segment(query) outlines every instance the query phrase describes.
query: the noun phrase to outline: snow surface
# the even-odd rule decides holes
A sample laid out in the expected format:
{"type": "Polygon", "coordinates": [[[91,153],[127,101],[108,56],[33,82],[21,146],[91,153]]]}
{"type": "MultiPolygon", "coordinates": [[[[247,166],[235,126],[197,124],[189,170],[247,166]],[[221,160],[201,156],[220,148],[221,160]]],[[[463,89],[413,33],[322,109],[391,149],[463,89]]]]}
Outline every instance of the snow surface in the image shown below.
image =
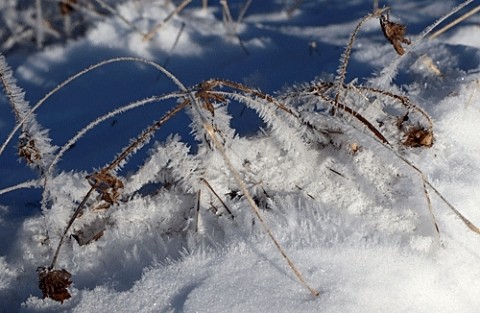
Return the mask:
{"type": "MultiPolygon", "coordinates": [[[[85,229],[100,218],[109,219],[102,238],[81,247],[70,235],[62,248],[57,266],[72,273],[71,299],[61,303],[41,297],[36,270],[40,266],[48,266],[70,216],[90,187],[85,177],[110,162],[129,141],[170,108],[175,101],[148,104],[105,121],[81,138],[61,159],[49,184],[48,204],[42,209],[42,188],[22,189],[0,194],[0,312],[436,312],[478,312],[480,307],[480,237],[464,224],[431,188],[427,188],[440,232],[439,239],[429,212],[421,175],[397,156],[401,156],[423,171],[427,180],[473,224],[480,225],[479,201],[480,141],[477,124],[480,117],[480,19],[477,14],[431,42],[426,39],[402,60],[389,91],[403,92],[432,118],[435,140],[432,148],[406,148],[394,144],[393,153],[351,119],[335,119],[321,114],[308,116],[326,130],[340,129],[343,134],[329,138],[319,134],[316,143],[305,139],[307,132],[293,118],[261,105],[261,98],[246,104],[258,109],[259,115],[234,101],[227,107],[216,104],[215,117],[224,133],[228,157],[259,201],[266,222],[310,285],[321,293],[315,298],[301,285],[252,213],[244,197],[226,196],[240,190],[219,153],[206,143],[193,109],[170,120],[147,146],[136,154],[118,174],[123,178],[126,193],[132,196],[104,212],[88,211],[75,221],[70,232],[85,229]],[[236,217],[232,220],[202,178],[206,179],[236,217]],[[195,209],[197,190],[201,190],[198,218],[195,209]],[[352,143],[361,148],[353,153],[352,143]]],[[[286,1],[253,1],[242,22],[234,28],[223,25],[221,7],[217,2],[204,11],[194,2],[160,29],[151,41],[145,42],[140,34],[114,16],[97,24],[81,39],[26,55],[19,51],[7,56],[7,61],[14,67],[17,82],[32,105],[68,77],[97,62],[119,56],[141,57],[163,64],[187,87],[217,76],[252,86],[298,107],[308,107],[312,100],[292,97],[311,82],[335,77],[341,53],[358,21],[372,10],[372,1],[317,1],[306,1],[289,17],[285,12],[286,1]]],[[[148,65],[120,61],[97,69],[68,84],[37,110],[37,121],[48,131],[54,145],[61,147],[90,121],[132,101],[179,90],[168,79],[148,65]]],[[[377,20],[369,20],[360,31],[348,67],[346,82],[368,83],[386,79],[374,76],[398,57],[383,36],[377,20]]],[[[407,36],[413,37],[461,1],[391,1],[391,19],[407,25],[407,36]]],[[[130,1],[116,9],[143,30],[149,30],[173,10],[164,1],[130,1]]],[[[11,143],[0,157],[0,190],[36,178],[36,173],[17,160],[15,143],[11,143]]],[[[16,122],[6,99],[0,103],[0,143],[4,141],[16,122]]],[[[359,95],[349,98],[361,114],[375,121],[384,105],[375,100],[361,107],[365,100],[359,95]]],[[[243,1],[230,1],[233,17],[237,16],[243,1]]],[[[479,3],[475,1],[456,16],[479,3]]]]}

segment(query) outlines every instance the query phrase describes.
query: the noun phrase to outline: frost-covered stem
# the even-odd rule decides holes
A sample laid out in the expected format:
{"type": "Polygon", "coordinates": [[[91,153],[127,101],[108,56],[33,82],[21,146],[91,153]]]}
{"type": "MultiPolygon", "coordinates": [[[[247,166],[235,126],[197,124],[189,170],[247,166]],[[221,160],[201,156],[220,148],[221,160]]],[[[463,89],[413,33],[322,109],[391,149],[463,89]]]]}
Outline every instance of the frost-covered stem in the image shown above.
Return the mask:
{"type": "Polygon", "coordinates": [[[20,189],[29,188],[36,188],[40,187],[40,181],[38,180],[30,180],[25,182],[12,186],[2,189],[0,189],[0,195],[20,189]]]}
{"type": "Polygon", "coordinates": [[[383,144],[383,146],[393,153],[397,157],[419,173],[424,184],[431,188],[437,195],[449,208],[457,217],[461,219],[464,224],[471,230],[476,233],[480,235],[480,229],[476,226],[468,219],[455,208],[442,194],[426,177],[424,173],[415,165],[410,161],[401,155],[396,151],[389,146],[383,144]]]}
{"type": "Polygon", "coordinates": [[[156,96],[133,102],[127,105],[116,109],[104,115],[98,117],[83,128],[73,137],[68,140],[66,144],[62,147],[56,155],[52,162],[47,169],[47,177],[51,172],[55,166],[63,156],[76,142],[88,132],[93,129],[98,125],[103,122],[115,116],[150,103],[166,100],[172,98],[181,97],[182,94],[173,93],[163,96],[156,96]]]}
{"type": "MultiPolygon", "coordinates": [[[[295,116],[293,117],[299,118],[300,116],[290,108],[279,102],[274,98],[257,90],[251,88],[242,84],[232,81],[221,79],[211,79],[205,82],[211,85],[211,89],[215,87],[222,86],[226,86],[251,95],[258,98],[263,99],[289,114],[295,116]]],[[[223,94],[222,92],[215,91],[211,91],[212,93],[223,94]]],[[[225,94],[231,96],[231,93],[227,93],[225,94]]]]}
{"type": "Polygon", "coordinates": [[[456,19],[431,35],[428,40],[432,40],[449,29],[466,19],[480,11],[480,5],[466,13],[460,17],[456,19]]]}
{"type": "Polygon", "coordinates": [[[404,54],[396,57],[389,65],[382,69],[378,77],[374,81],[379,85],[386,85],[392,81],[396,74],[397,69],[400,63],[404,58],[408,54],[415,49],[418,44],[423,41],[426,36],[430,33],[440,24],[446,19],[460,10],[474,1],[475,0],[467,0],[450,11],[438,19],[424,30],[414,42],[406,49],[404,54]]]}
{"type": "Polygon", "coordinates": [[[179,104],[166,114],[160,120],[156,122],[148,128],[134,141],[126,148],[121,152],[119,156],[104,169],[106,171],[115,169],[120,166],[125,159],[139,149],[148,142],[152,135],[165,123],[171,118],[187,106],[190,102],[189,100],[185,100],[179,104]]]}
{"type": "Polygon", "coordinates": [[[166,23],[176,15],[180,13],[192,0],[184,0],[180,5],[165,18],[159,23],[151,29],[148,33],[144,35],[143,40],[145,41],[149,41],[161,27],[163,27],[166,23]]]}
{"type": "Polygon", "coordinates": [[[353,44],[360,29],[365,22],[371,18],[379,16],[384,12],[390,9],[389,7],[384,7],[386,8],[379,9],[365,16],[357,25],[350,37],[350,39],[346,48],[340,59],[340,65],[337,71],[338,76],[336,77],[335,84],[336,93],[335,98],[335,103],[337,106],[340,99],[340,94],[343,89],[343,87],[347,71],[347,67],[352,49],[353,48],[353,44]]]}
{"type": "Polygon", "coordinates": [[[58,258],[59,252],[62,245],[65,237],[73,223],[83,209],[83,208],[88,200],[92,192],[95,190],[92,186],[84,197],[81,203],[79,204],[74,213],[70,219],[64,232],[61,237],[58,245],[53,257],[52,262],[49,268],[49,269],[53,269],[55,266],[56,262],[58,258]]]}
{"type": "Polygon", "coordinates": [[[93,0],[96,2],[102,7],[111,13],[119,18],[126,24],[134,30],[138,32],[139,34],[144,35],[142,30],[140,29],[134,24],[121,14],[115,9],[102,0],[93,0]]]}
{"type": "Polygon", "coordinates": [[[2,85],[16,118],[16,125],[14,129],[0,147],[0,156],[8,144],[12,139],[16,130],[22,128],[23,134],[27,142],[27,146],[30,148],[31,155],[19,153],[20,156],[24,157],[31,167],[38,169],[43,172],[46,166],[50,161],[53,153],[56,148],[51,145],[48,135],[48,131],[44,130],[41,126],[35,119],[29,104],[25,99],[25,94],[22,89],[17,86],[16,81],[10,68],[4,56],[0,52],[0,79],[2,85]]]}
{"type": "Polygon", "coordinates": [[[36,38],[37,48],[42,48],[44,39],[43,18],[43,14],[42,9],[41,0],[36,0],[35,6],[36,8],[36,38]]]}
{"type": "MultiPolygon", "coordinates": [[[[130,57],[120,57],[106,60],[90,66],[87,68],[68,78],[48,93],[40,100],[27,112],[10,133],[0,148],[0,156],[15,134],[30,117],[40,107],[53,95],[73,81],[95,69],[112,63],[121,62],[137,62],[146,64],[151,66],[162,72],[166,76],[185,93],[187,90],[185,86],[172,74],[160,65],[152,61],[140,58],[130,57]]],[[[4,73],[2,60],[4,60],[3,55],[0,58],[0,71],[3,77],[4,73]]]]}
{"type": "Polygon", "coordinates": [[[203,126],[207,133],[214,143],[216,148],[220,153],[223,159],[229,170],[232,174],[237,183],[245,197],[249,203],[255,216],[256,216],[263,228],[275,245],[278,250],[282,256],[287,262],[290,267],[300,282],[310,291],[313,296],[318,296],[320,293],[309,285],[305,280],[300,272],[288,256],[285,251],[275,237],[270,229],[267,225],[263,218],[259,208],[252,197],[239,173],[235,168],[226,154],[226,152],[223,146],[218,139],[212,126],[208,123],[204,122],[203,126]]]}

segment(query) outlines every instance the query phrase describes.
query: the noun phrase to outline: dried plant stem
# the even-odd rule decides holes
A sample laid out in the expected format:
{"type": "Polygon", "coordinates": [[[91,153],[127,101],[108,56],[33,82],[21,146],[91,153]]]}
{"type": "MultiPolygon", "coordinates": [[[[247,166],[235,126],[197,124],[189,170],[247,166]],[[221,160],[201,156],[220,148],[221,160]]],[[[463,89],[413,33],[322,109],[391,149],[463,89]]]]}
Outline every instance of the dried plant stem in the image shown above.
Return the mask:
{"type": "Polygon", "coordinates": [[[412,44],[406,49],[404,54],[398,56],[388,65],[383,68],[378,76],[374,81],[378,82],[380,84],[385,85],[393,80],[394,76],[396,76],[391,73],[395,73],[400,63],[404,58],[408,54],[415,49],[418,44],[423,41],[426,36],[430,33],[440,24],[446,19],[460,10],[474,1],[475,0],[467,0],[455,7],[437,20],[425,29],[422,32],[412,44]],[[385,76],[387,76],[389,80],[384,80],[385,76]]]}
{"type": "Polygon", "coordinates": [[[145,41],[149,41],[161,27],[163,27],[166,23],[176,15],[180,13],[192,0],[184,0],[180,5],[165,18],[159,23],[151,29],[148,33],[144,35],[143,40],[145,41]]]}
{"type": "Polygon", "coordinates": [[[83,208],[88,200],[94,189],[92,186],[84,197],[82,201],[77,207],[67,224],[67,226],[60,239],[59,243],[55,252],[50,266],[49,269],[53,269],[55,267],[58,256],[65,237],[73,223],[80,213],[82,212],[83,208]]]}
{"type": "Polygon", "coordinates": [[[180,29],[170,50],[168,53],[168,54],[163,66],[166,68],[177,45],[181,36],[182,35],[186,25],[183,21],[180,28],[180,29]]]}
{"type": "MultiPolygon", "coordinates": [[[[119,166],[122,161],[123,161],[130,155],[148,141],[152,134],[157,130],[167,121],[186,106],[189,104],[189,100],[184,100],[182,103],[178,104],[175,108],[170,111],[161,119],[152,125],[146,130],[134,141],[109,165],[99,172],[107,172],[119,166]]],[[[57,260],[60,249],[63,243],[65,237],[73,223],[80,213],[82,212],[83,208],[94,190],[95,190],[95,186],[92,186],[84,197],[82,201],[78,206],[74,213],[70,219],[65,230],[60,239],[60,241],[56,250],[50,267],[48,268],[50,269],[54,268],[57,260]]]]}
{"type": "MultiPolygon", "coordinates": [[[[279,102],[273,97],[256,90],[237,82],[221,79],[213,79],[203,82],[209,85],[210,89],[217,87],[225,86],[245,93],[264,100],[274,105],[278,108],[291,115],[297,118],[300,118],[300,116],[290,108],[283,104],[279,102]]],[[[214,90],[210,90],[206,91],[213,94],[217,93],[223,95],[223,93],[214,90]]],[[[225,93],[225,95],[231,96],[231,93],[225,93]]]]}
{"type": "Polygon", "coordinates": [[[336,107],[340,100],[341,92],[343,89],[344,82],[346,77],[347,70],[347,66],[349,61],[354,42],[360,29],[365,22],[371,18],[380,16],[384,12],[390,9],[388,6],[384,8],[375,10],[374,12],[367,15],[359,22],[350,37],[350,39],[346,48],[340,59],[340,66],[337,71],[338,76],[336,78],[335,83],[336,93],[334,99],[336,107]]]}
{"type": "Polygon", "coordinates": [[[280,244],[276,239],[272,232],[265,222],[259,209],[253,198],[247,188],[244,182],[239,173],[235,168],[226,154],[223,146],[218,139],[212,126],[206,122],[203,125],[207,133],[214,143],[216,148],[220,153],[225,163],[234,177],[238,184],[242,192],[249,203],[252,210],[254,214],[257,218],[265,231],[273,242],[280,253],[284,259],[285,259],[299,281],[303,285],[308,289],[313,296],[318,296],[320,293],[309,285],[305,280],[300,272],[288,256],[285,251],[280,244]]]}
{"type": "Polygon", "coordinates": [[[449,208],[469,229],[476,233],[480,235],[480,229],[476,226],[467,218],[456,209],[442,194],[426,177],[424,173],[415,165],[390,147],[385,145],[382,145],[390,151],[397,157],[419,173],[423,183],[424,184],[431,188],[434,192],[449,208]]]}
{"type": "Polygon", "coordinates": [[[429,38],[429,40],[433,40],[434,39],[446,31],[453,27],[459,23],[475,14],[480,11],[480,5],[466,13],[460,17],[456,19],[431,35],[429,38]]]}
{"type": "Polygon", "coordinates": [[[82,137],[91,130],[101,123],[113,117],[144,105],[165,100],[172,98],[178,98],[184,95],[182,94],[175,93],[162,96],[156,96],[133,102],[125,106],[116,109],[104,115],[98,117],[83,128],[73,137],[69,139],[65,145],[61,147],[61,148],[47,169],[47,176],[51,173],[53,169],[66,152],[82,137]]]}
{"type": "Polygon", "coordinates": [[[90,66],[70,77],[58,85],[48,93],[34,105],[28,113],[24,115],[23,119],[17,122],[15,127],[13,129],[9,134],[4,142],[0,148],[0,156],[4,150],[15,134],[22,126],[32,115],[35,111],[45,103],[49,98],[67,85],[73,81],[86,74],[96,69],[104,66],[110,64],[120,62],[135,62],[142,63],[146,64],[155,68],[161,72],[170,79],[171,79],[173,83],[179,87],[182,91],[186,92],[187,90],[185,86],[173,75],[160,65],[152,61],[140,58],[130,57],[120,57],[106,60],[90,66]]]}
{"type": "Polygon", "coordinates": [[[220,202],[227,212],[228,212],[232,219],[234,219],[234,215],[233,214],[226,204],[213,188],[210,184],[205,178],[201,178],[201,180],[207,187],[215,196],[220,202]]]}
{"type": "Polygon", "coordinates": [[[111,13],[119,18],[127,25],[140,34],[144,36],[144,34],[142,30],[140,29],[134,24],[126,18],[115,9],[102,0],[93,0],[96,2],[102,7],[111,13]]]}
{"type": "Polygon", "coordinates": [[[242,8],[239,14],[237,19],[237,23],[241,23],[242,22],[245,15],[253,0],[246,0],[246,1],[242,7],[242,8]]]}
{"type": "Polygon", "coordinates": [[[42,7],[41,0],[36,0],[35,4],[36,12],[36,40],[37,48],[42,48],[44,40],[43,16],[43,12],[42,7]]]}
{"type": "Polygon", "coordinates": [[[199,227],[199,218],[200,204],[201,194],[201,190],[199,189],[197,193],[195,207],[195,232],[198,233],[199,227]]]}
{"type": "Polygon", "coordinates": [[[13,186],[8,187],[3,189],[0,189],[0,195],[10,192],[20,189],[31,188],[37,188],[41,185],[39,180],[28,180],[30,181],[26,181],[13,186]]]}
{"type": "Polygon", "coordinates": [[[229,7],[228,2],[227,0],[220,0],[220,4],[222,5],[224,19],[224,23],[225,21],[226,25],[230,25],[232,29],[231,29],[234,34],[235,32],[235,26],[232,24],[234,23],[233,20],[229,7]]]}
{"type": "Polygon", "coordinates": [[[372,125],[369,121],[358,112],[347,106],[347,105],[336,102],[335,100],[327,96],[322,92],[316,92],[315,94],[320,97],[325,101],[329,103],[334,107],[339,109],[352,116],[369,129],[375,136],[378,139],[384,144],[391,146],[389,142],[377,128],[372,125]]]}
{"type": "Polygon", "coordinates": [[[437,240],[440,244],[440,232],[439,227],[434,214],[432,205],[430,197],[428,191],[426,182],[427,180],[424,174],[422,172],[422,181],[424,192],[426,199],[430,215],[435,228],[437,237],[437,240]]]}
{"type": "Polygon", "coordinates": [[[141,135],[120,153],[119,156],[106,167],[103,169],[106,171],[113,170],[119,167],[124,160],[129,156],[133,154],[136,150],[140,149],[143,145],[147,143],[153,134],[164,124],[171,118],[183,109],[189,104],[190,104],[190,100],[185,100],[179,104],[172,109],[168,112],[159,120],[143,131],[141,135]]]}

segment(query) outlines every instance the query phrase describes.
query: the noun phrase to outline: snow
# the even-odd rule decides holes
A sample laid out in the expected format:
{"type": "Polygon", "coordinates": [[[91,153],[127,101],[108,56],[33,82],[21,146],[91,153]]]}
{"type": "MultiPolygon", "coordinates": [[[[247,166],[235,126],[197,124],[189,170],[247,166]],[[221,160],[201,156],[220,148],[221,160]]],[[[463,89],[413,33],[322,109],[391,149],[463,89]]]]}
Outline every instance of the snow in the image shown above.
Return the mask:
{"type": "MultiPolygon", "coordinates": [[[[118,108],[149,97],[180,92],[171,80],[148,64],[133,61],[114,62],[88,72],[53,94],[35,113],[35,129],[47,129],[53,145],[61,147],[83,129],[82,135],[62,156],[44,186],[37,173],[16,157],[18,134],[0,156],[0,233],[5,242],[0,247],[0,312],[430,312],[477,312],[480,304],[479,234],[470,230],[449,204],[475,225],[480,225],[479,201],[480,139],[477,132],[480,115],[480,62],[478,14],[432,41],[425,40],[400,59],[383,35],[375,19],[367,21],[358,34],[347,69],[345,101],[382,131],[391,145],[384,144],[352,114],[328,114],[328,105],[308,89],[335,78],[341,53],[357,23],[372,9],[372,1],[306,1],[289,17],[285,11],[285,1],[253,1],[243,20],[234,27],[223,24],[221,6],[213,2],[206,11],[194,2],[160,28],[151,40],[145,41],[139,32],[147,33],[175,9],[170,3],[142,0],[117,5],[118,13],[135,24],[136,30],[115,15],[96,22],[83,37],[24,55],[15,50],[5,56],[12,66],[17,85],[25,91],[25,99],[32,106],[65,79],[98,62],[121,56],[145,58],[162,65],[187,87],[218,77],[242,83],[275,97],[317,128],[310,127],[266,98],[240,91],[228,94],[229,86],[219,89],[230,102],[226,106],[217,98],[212,108],[190,106],[166,122],[145,146],[112,171],[123,183],[119,202],[100,210],[99,186],[68,232],[54,267],[72,272],[71,298],[62,303],[43,297],[38,285],[37,267],[49,265],[70,217],[91,187],[85,177],[109,164],[137,135],[182,100],[150,102],[100,121],[91,129],[84,129],[90,122],[118,108]],[[403,108],[393,99],[370,92],[364,86],[383,87],[387,92],[403,93],[432,119],[434,140],[433,147],[405,147],[395,123],[403,108]],[[253,212],[226,159],[237,172],[259,207],[266,224],[306,280],[321,295],[314,297],[298,280],[253,212]],[[82,246],[73,237],[92,235],[104,230],[98,239],[82,246]],[[221,147],[209,136],[202,123],[211,123],[221,147]],[[33,180],[31,188],[6,189],[33,180]],[[437,234],[427,200],[440,230],[437,234]],[[389,77],[377,75],[387,68],[389,77]]],[[[390,20],[407,24],[407,36],[412,38],[461,1],[445,1],[433,4],[422,1],[391,2],[390,20]]],[[[2,145],[16,122],[6,96],[0,101],[0,141],[2,145]]],[[[426,117],[413,110],[409,115],[412,125],[426,125],[426,117]]],[[[234,19],[243,1],[230,1],[234,19]]],[[[47,139],[39,149],[52,153],[53,149],[47,139]]],[[[454,17],[475,6],[475,1],[454,17]]]]}

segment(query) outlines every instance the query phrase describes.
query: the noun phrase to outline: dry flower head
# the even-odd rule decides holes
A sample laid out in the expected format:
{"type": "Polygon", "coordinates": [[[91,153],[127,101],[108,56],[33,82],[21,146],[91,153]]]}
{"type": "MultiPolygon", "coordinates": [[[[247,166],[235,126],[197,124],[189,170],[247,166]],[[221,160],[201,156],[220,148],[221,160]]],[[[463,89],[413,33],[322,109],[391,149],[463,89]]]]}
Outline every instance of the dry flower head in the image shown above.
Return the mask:
{"type": "Polygon", "coordinates": [[[50,298],[54,300],[62,303],[66,300],[70,298],[71,296],[67,289],[72,283],[71,279],[71,274],[64,269],[60,270],[52,270],[42,267],[38,268],[39,276],[39,287],[42,291],[43,295],[43,298],[50,298]]]}

